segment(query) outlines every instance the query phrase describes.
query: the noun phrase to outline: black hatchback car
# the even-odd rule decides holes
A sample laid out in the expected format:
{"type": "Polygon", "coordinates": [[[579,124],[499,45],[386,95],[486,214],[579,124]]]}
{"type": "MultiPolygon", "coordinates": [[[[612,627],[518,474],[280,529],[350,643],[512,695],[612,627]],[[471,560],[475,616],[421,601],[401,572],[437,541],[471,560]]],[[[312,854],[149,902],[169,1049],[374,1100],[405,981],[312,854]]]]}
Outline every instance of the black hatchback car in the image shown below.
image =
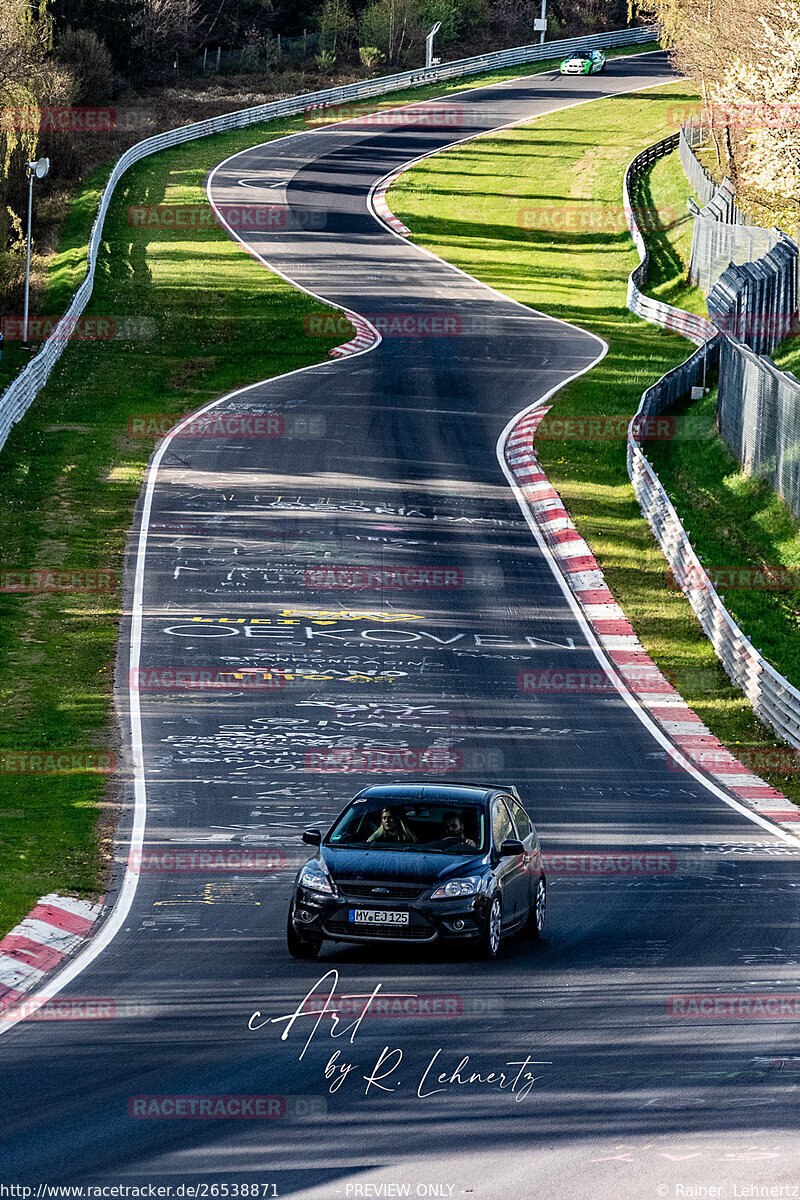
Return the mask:
{"type": "Polygon", "coordinates": [[[546,882],[538,835],[514,787],[427,783],[382,784],[364,789],[350,801],[324,837],[319,829],[306,829],[302,839],[319,850],[297,873],[288,919],[287,934],[289,953],[296,958],[315,958],[324,940],[353,943],[443,943],[472,945],[483,957],[496,958],[502,938],[520,930],[537,939],[543,931],[546,902],[546,882]]]}

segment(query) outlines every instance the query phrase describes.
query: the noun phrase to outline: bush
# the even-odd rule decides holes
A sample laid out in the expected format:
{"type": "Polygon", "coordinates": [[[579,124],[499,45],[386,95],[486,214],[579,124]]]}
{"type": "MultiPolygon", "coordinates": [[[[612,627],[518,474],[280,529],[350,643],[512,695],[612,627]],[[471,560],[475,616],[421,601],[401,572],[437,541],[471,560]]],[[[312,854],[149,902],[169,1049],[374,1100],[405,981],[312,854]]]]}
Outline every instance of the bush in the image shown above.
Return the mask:
{"type": "Polygon", "coordinates": [[[57,57],[69,68],[76,81],[77,89],[76,99],[80,102],[106,102],[112,94],[114,87],[114,72],[110,53],[104,42],[94,33],[87,29],[74,29],[68,28],[60,35],[56,48],[57,57]]]}
{"type": "Polygon", "coordinates": [[[385,57],[377,47],[363,46],[359,48],[359,57],[362,64],[369,68],[376,66],[383,62],[385,57]]]}

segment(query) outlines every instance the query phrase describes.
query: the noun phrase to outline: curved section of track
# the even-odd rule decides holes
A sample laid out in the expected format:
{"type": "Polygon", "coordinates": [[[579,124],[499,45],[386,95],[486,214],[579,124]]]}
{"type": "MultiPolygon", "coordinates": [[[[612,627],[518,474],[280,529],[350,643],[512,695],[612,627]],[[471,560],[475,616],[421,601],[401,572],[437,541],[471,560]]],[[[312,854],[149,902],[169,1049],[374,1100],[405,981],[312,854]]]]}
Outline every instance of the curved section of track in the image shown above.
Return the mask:
{"type": "MultiPolygon", "coordinates": [[[[792,1060],[790,1023],[675,1018],[686,993],[788,992],[796,986],[797,854],[690,777],[669,769],[665,751],[615,690],[600,685],[530,690],[524,680],[597,676],[597,661],[580,622],[527,526],[494,454],[498,436],[513,416],[595,362],[604,347],[592,335],[517,305],[389,233],[368,211],[370,188],[397,166],[454,141],[454,129],[426,122],[385,129],[354,122],[285,138],[234,156],[213,171],[208,191],[219,209],[242,203],[288,202],[298,228],[248,236],[245,248],[298,285],[367,318],[384,336],[377,348],[224,396],[213,412],[247,418],[275,413],[272,436],[169,437],[152,465],[137,552],[141,632],[141,780],[149,808],[142,844],[156,870],[141,872],[117,934],[61,994],[113,999],[115,1018],[102,1023],[23,1022],[0,1039],[8,1177],[54,1181],[276,1183],[279,1195],[353,1196],[357,1186],[444,1187],[438,1195],[639,1196],[678,1182],[775,1184],[792,1177],[796,1121],[771,1062],[792,1060]],[[520,785],[552,857],[547,941],[510,943],[498,964],[458,963],[414,950],[330,949],[317,964],[288,960],[282,932],[301,828],[326,824],[347,796],[386,767],[432,778],[510,780],[520,785]],[[394,1001],[334,1042],[329,1025],[301,1016],[285,1037],[265,1019],[291,1013],[326,971],[336,969],[345,1012],[379,984],[394,1001]],[[281,1120],[137,1119],[136,1097],[285,1096],[281,1120]],[[201,874],[178,868],[175,850],[218,852],[253,868],[201,874]],[[462,1079],[529,1061],[530,1090],[462,1079]],[[206,673],[218,686],[170,691],[175,668],[206,673]],[[367,1082],[386,1047],[395,1056],[381,1084],[367,1082]],[[337,1065],[354,1064],[337,1088],[324,1070],[335,1052],[337,1065]],[[379,589],[353,590],[354,567],[379,589]]],[[[543,74],[446,98],[464,114],[459,139],[575,103],[668,80],[662,55],[610,60],[608,77],[576,81],[543,74]]]]}

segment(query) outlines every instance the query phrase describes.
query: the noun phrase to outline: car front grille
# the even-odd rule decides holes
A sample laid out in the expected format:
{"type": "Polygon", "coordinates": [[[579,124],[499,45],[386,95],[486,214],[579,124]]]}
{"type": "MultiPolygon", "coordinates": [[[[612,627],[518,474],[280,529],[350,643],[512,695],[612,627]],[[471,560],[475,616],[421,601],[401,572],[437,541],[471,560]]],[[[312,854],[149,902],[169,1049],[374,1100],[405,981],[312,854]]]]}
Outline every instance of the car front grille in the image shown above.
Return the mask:
{"type": "Polygon", "coordinates": [[[354,881],[337,879],[337,886],[341,894],[362,899],[366,898],[378,902],[398,899],[409,900],[418,899],[426,889],[419,886],[387,883],[381,881],[367,882],[362,880],[354,881]],[[377,896],[373,890],[380,887],[381,891],[377,896]]]}

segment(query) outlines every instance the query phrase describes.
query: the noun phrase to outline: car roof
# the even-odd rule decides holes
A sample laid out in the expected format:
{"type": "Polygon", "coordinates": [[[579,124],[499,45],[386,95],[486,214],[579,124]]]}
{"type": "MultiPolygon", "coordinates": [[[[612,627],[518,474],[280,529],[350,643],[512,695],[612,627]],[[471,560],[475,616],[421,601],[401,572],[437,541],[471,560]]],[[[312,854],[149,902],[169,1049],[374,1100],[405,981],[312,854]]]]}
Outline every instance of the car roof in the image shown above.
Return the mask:
{"type": "Polygon", "coordinates": [[[495,793],[513,791],[508,787],[467,783],[435,782],[427,781],[392,783],[371,785],[358,793],[359,798],[401,800],[405,801],[420,800],[448,802],[487,802],[495,793]]]}

